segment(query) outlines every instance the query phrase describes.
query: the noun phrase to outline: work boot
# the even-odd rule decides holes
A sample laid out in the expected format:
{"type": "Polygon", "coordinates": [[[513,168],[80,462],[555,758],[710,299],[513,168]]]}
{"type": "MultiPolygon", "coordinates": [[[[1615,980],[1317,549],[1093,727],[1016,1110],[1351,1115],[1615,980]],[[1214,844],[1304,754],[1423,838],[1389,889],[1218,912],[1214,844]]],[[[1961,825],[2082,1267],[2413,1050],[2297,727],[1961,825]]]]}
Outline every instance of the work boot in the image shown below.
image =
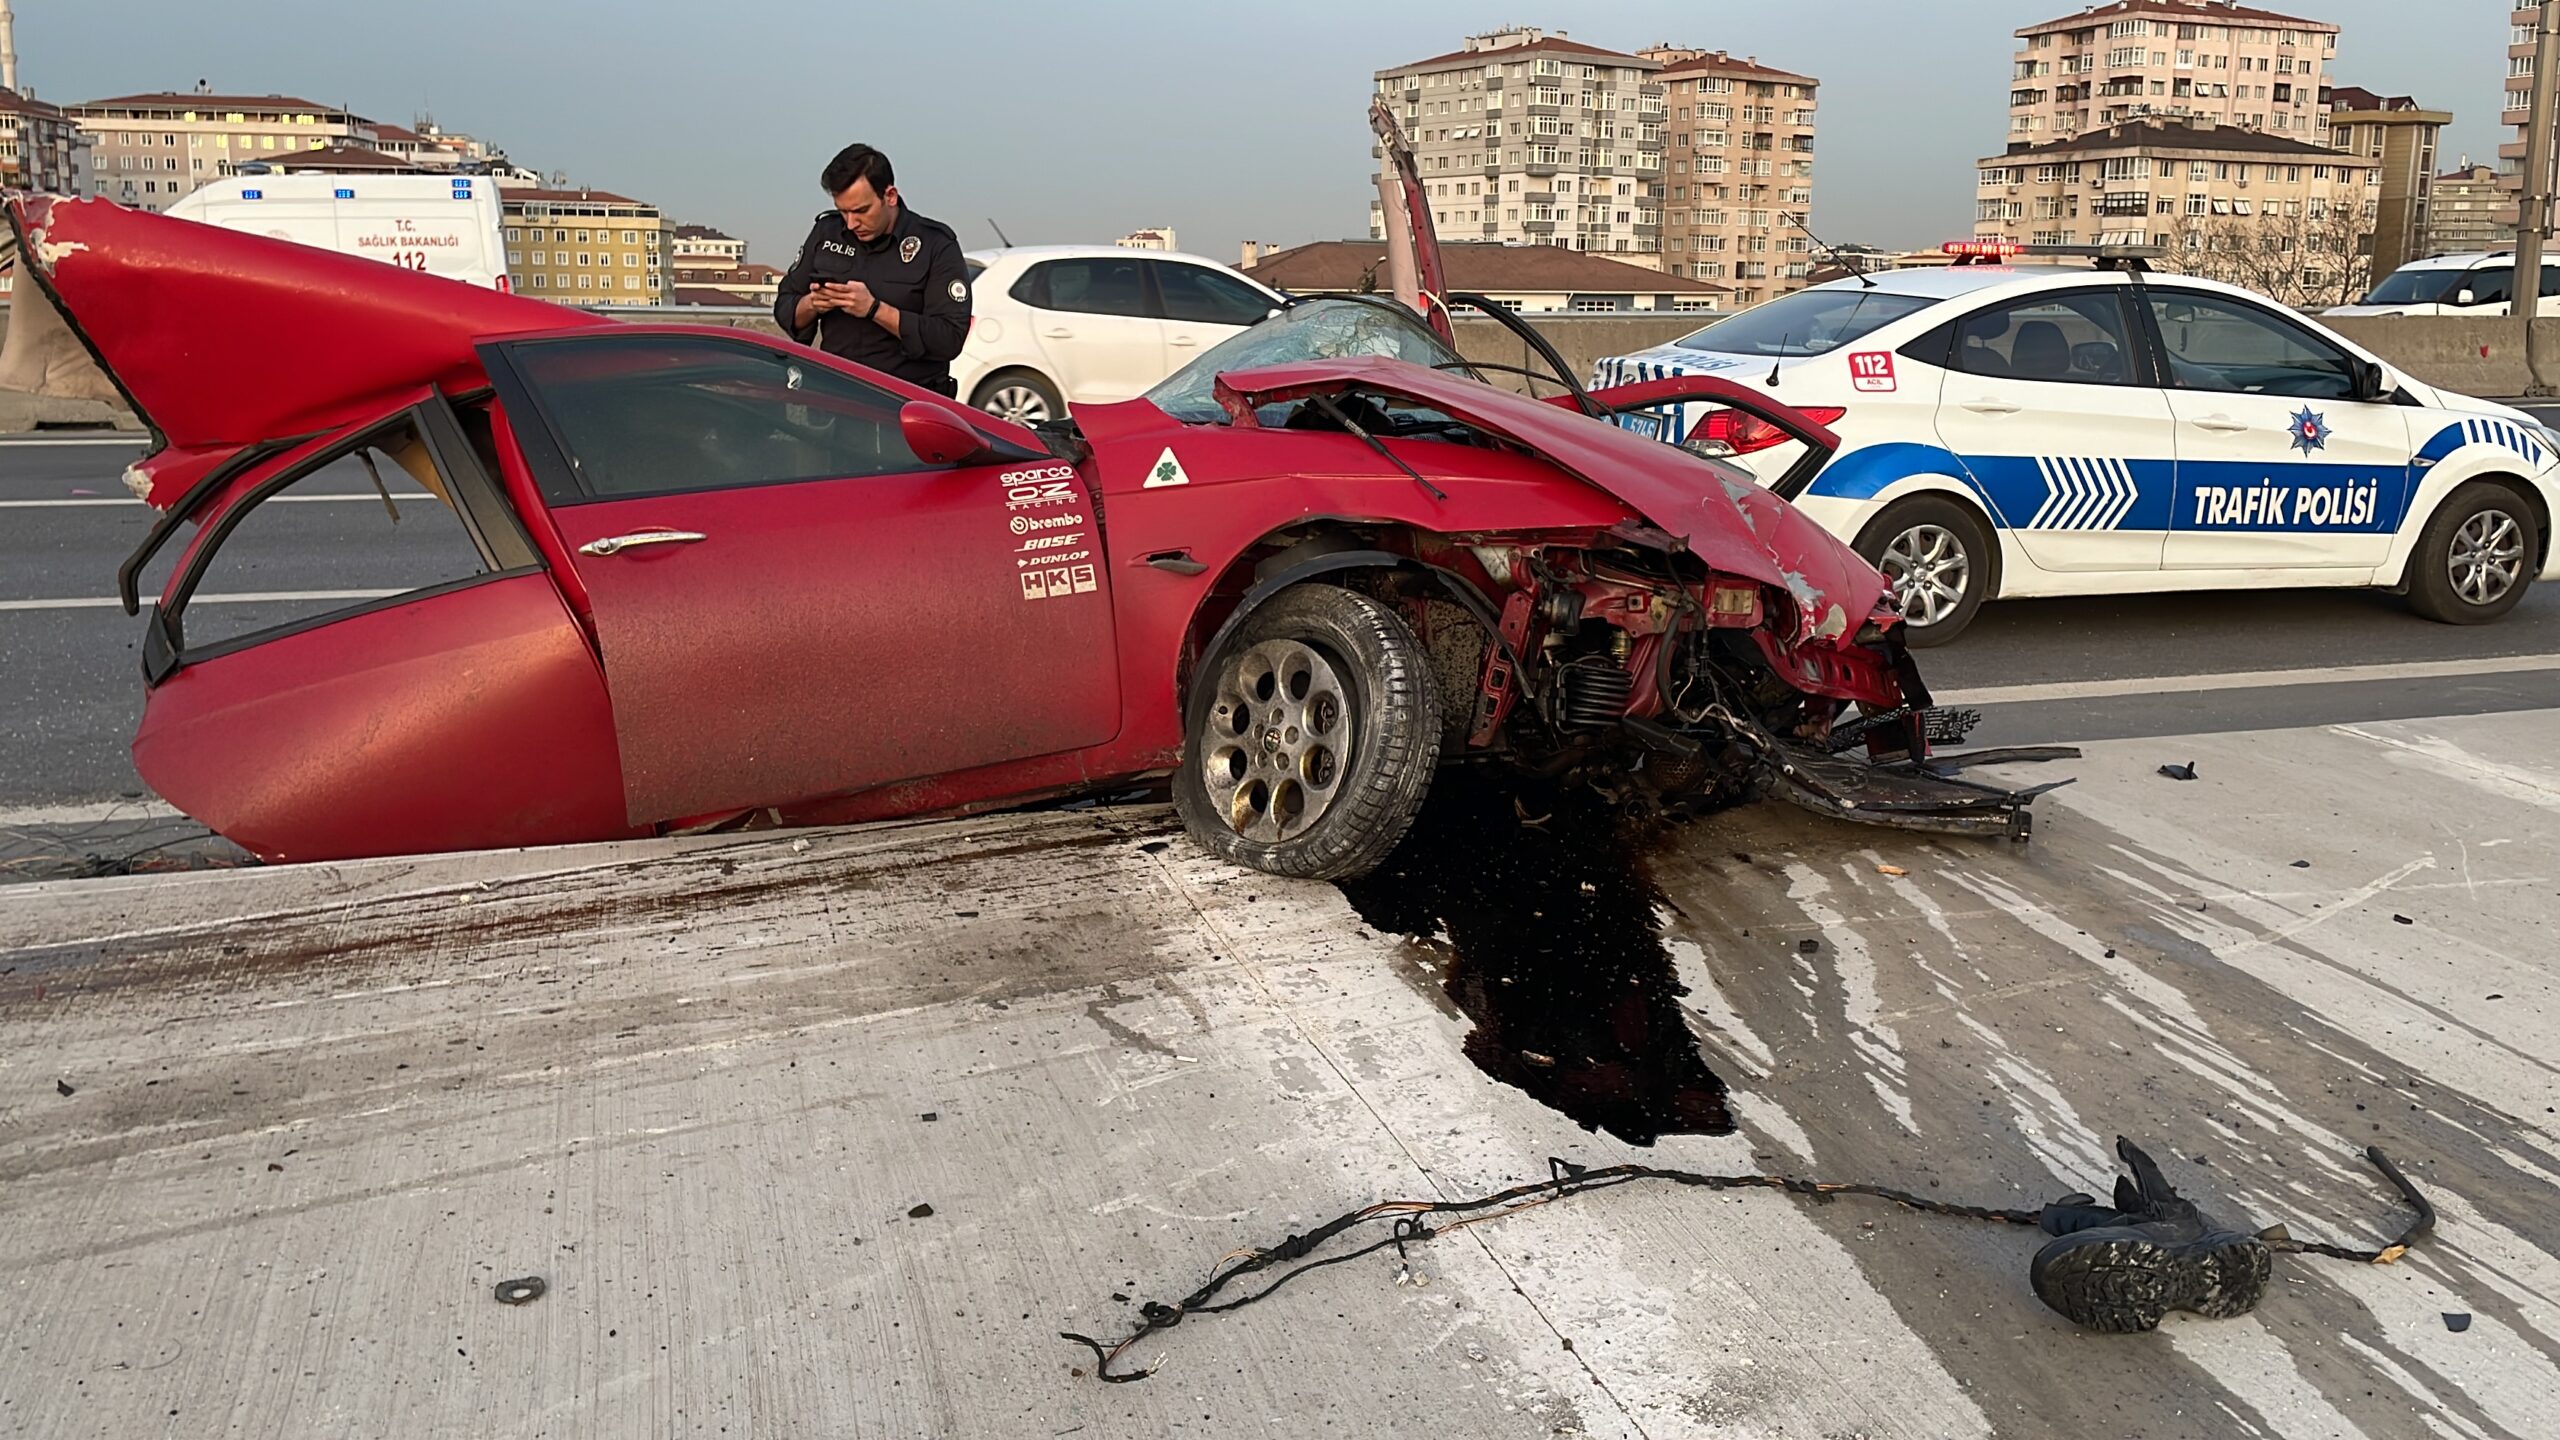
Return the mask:
{"type": "Polygon", "coordinates": [[[2115,1148],[2133,1176],[2117,1178],[2112,1209],[2081,1193],[2068,1196],[2043,1208],[2040,1226],[2055,1237],[2031,1261],[2030,1281],[2041,1301],[2076,1324],[2096,1330],[2121,1333],[2153,1330],[2170,1310],[2182,1310],[2209,1318],[2229,1318],[2250,1312],[2262,1297],[2271,1273],[2272,1251],[2260,1236],[2219,1226],[2173,1190],[2149,1156],[2120,1136],[2115,1148]]]}

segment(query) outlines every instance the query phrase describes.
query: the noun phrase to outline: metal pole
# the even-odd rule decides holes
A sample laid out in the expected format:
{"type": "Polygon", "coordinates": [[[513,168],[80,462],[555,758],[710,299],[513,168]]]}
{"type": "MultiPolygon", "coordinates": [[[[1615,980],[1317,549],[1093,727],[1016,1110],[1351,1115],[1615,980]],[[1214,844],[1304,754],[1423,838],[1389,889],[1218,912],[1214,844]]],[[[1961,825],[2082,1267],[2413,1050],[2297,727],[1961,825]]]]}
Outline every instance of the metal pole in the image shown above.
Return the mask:
{"type": "Polygon", "coordinates": [[[2543,379],[2536,342],[2541,263],[2552,209],[2555,97],[2560,97],[2560,0],[2542,0],[2537,25],[2537,43],[2517,227],[2512,309],[2522,332],[2528,378],[2527,395],[2546,396],[2556,393],[2543,379]]]}

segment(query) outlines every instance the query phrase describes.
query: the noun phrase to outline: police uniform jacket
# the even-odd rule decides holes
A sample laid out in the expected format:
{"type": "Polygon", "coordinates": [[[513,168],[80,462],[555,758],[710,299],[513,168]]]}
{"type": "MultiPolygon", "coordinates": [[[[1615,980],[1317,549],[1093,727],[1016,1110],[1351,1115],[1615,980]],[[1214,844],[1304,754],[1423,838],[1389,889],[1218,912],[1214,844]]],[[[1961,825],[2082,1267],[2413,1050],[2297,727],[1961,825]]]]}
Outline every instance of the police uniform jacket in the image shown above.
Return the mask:
{"type": "Polygon", "coordinates": [[[779,283],[775,309],[777,324],[795,340],[923,387],[953,394],[950,365],[965,341],[971,313],[969,274],[956,234],[946,226],[902,205],[896,223],[874,243],[857,240],[840,214],[831,209],[818,215],[797,262],[779,283]],[[876,299],[899,310],[902,330],[894,335],[876,321],[845,310],[821,311],[807,327],[794,324],[798,305],[815,284],[851,281],[867,283],[876,299]]]}

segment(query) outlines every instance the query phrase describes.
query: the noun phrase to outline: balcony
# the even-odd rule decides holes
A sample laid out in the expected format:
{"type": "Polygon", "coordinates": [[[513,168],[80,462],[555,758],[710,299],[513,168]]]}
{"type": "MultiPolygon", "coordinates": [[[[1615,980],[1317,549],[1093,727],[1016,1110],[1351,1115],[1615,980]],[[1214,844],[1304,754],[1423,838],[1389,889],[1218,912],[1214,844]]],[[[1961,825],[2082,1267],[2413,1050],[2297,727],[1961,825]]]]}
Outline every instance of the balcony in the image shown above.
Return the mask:
{"type": "Polygon", "coordinates": [[[1520,222],[1522,229],[1528,232],[1539,234],[1551,234],[1555,231],[1556,223],[1553,219],[1533,219],[1520,222]]]}

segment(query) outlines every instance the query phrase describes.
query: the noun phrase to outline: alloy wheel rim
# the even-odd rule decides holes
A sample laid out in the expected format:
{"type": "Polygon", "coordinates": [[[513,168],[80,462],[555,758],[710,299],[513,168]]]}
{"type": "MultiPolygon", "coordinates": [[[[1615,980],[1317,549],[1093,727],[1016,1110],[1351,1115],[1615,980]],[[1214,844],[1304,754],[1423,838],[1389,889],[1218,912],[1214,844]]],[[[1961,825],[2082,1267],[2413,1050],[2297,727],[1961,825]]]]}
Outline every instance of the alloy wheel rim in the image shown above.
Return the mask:
{"type": "Polygon", "coordinates": [[[1970,558],[1961,540],[1945,527],[1924,524],[1911,527],[1898,535],[1886,547],[1879,564],[1894,603],[1908,625],[1925,626],[1945,622],[1961,605],[1970,582],[1970,558]]]}
{"type": "Polygon", "coordinates": [[[2522,575],[2524,550],[2523,529],[2516,519],[2504,510],[2491,509],[2472,515],[2455,533],[2448,554],[2448,576],[2457,595],[2469,605],[2488,605],[2506,596],[2522,575]]]}
{"type": "Polygon", "coordinates": [[[1277,844],[1302,836],[1322,819],[1338,796],[1358,736],[1348,689],[1329,659],[1300,641],[1277,639],[1251,646],[1219,669],[1199,764],[1210,804],[1239,837],[1261,844],[1277,844]]]}
{"type": "Polygon", "coordinates": [[[1047,401],[1039,392],[1027,385],[1013,384],[1001,387],[992,393],[982,408],[1011,423],[1027,425],[1052,418],[1047,401]]]}

